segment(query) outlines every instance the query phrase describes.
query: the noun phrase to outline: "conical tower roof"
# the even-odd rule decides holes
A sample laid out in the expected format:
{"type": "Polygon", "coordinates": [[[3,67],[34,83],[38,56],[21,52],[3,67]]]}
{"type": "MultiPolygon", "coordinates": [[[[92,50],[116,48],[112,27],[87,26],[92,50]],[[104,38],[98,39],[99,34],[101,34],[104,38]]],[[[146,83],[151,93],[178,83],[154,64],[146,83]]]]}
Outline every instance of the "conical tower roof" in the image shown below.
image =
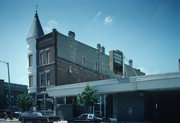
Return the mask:
{"type": "Polygon", "coordinates": [[[37,12],[38,11],[36,11],[33,21],[33,22],[29,31],[28,36],[27,34],[27,39],[32,38],[37,38],[44,35],[44,33],[40,22],[39,19],[37,12]]]}

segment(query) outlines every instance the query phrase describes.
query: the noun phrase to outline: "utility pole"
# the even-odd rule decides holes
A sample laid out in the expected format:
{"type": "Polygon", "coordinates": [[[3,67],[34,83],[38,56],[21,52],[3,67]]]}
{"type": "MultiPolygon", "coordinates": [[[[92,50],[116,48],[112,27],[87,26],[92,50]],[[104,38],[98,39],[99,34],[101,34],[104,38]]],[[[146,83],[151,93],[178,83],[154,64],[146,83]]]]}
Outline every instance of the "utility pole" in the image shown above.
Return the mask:
{"type": "Polygon", "coordinates": [[[7,65],[8,75],[8,95],[9,105],[10,115],[10,119],[12,119],[11,105],[11,93],[10,80],[10,73],[9,66],[9,62],[4,61],[0,61],[1,62],[7,65]]]}

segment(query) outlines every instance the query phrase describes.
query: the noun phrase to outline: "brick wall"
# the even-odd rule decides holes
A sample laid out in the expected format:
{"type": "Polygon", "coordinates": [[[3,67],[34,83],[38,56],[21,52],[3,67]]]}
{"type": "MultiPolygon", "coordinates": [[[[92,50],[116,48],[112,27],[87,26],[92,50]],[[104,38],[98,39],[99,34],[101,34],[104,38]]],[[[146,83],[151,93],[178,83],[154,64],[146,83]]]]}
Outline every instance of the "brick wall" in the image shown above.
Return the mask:
{"type": "Polygon", "coordinates": [[[44,75],[43,83],[45,83],[42,85],[46,85],[45,76],[46,71],[50,71],[50,85],[55,85],[56,79],[56,65],[55,61],[56,57],[56,38],[54,34],[55,33],[52,33],[48,34],[38,39],[37,38],[37,43],[36,48],[37,46],[37,86],[39,91],[44,91],[46,90],[45,87],[38,88],[40,87],[40,73],[43,73],[44,75]],[[49,63],[46,63],[46,53],[47,49],[49,52],[49,63]],[[40,63],[40,56],[41,52],[43,54],[42,56],[43,64],[40,63]]]}
{"type": "Polygon", "coordinates": [[[109,65],[109,56],[105,54],[101,53],[96,49],[94,48],[71,38],[60,33],[57,33],[57,56],[58,56],[69,61],[71,61],[77,64],[82,65],[82,59],[85,58],[86,60],[85,68],[86,66],[89,69],[99,71],[101,73],[105,75],[111,76],[113,74],[110,72],[109,65]],[[96,68],[96,63],[98,63],[98,70],[96,68]]]}
{"type": "Polygon", "coordinates": [[[101,74],[97,73],[98,72],[90,69],[88,69],[84,67],[74,63],[66,60],[59,57],[58,56],[57,63],[57,85],[68,84],[83,82],[90,81],[100,80],[104,79],[108,79],[109,77],[106,76],[101,74]],[[69,69],[71,69],[72,70],[70,74],[69,69]]]}

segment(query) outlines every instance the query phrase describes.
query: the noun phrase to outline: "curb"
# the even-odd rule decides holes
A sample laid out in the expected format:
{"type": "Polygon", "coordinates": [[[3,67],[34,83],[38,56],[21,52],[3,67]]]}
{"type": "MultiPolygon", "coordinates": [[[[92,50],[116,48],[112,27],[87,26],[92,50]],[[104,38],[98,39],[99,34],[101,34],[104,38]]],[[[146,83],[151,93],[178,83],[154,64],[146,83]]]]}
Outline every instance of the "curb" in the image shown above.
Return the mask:
{"type": "Polygon", "coordinates": [[[16,119],[14,120],[10,120],[0,119],[0,121],[9,122],[17,122],[20,121],[16,119]]]}
{"type": "Polygon", "coordinates": [[[11,122],[18,122],[18,120],[6,120],[4,121],[11,122]]]}

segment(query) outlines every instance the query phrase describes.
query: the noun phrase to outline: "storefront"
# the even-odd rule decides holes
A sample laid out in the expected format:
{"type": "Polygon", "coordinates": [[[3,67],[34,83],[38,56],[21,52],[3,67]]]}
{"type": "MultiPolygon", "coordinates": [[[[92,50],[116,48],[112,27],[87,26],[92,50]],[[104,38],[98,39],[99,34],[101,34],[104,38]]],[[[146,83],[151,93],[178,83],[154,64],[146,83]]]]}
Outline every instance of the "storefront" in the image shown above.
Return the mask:
{"type": "MultiPolygon", "coordinates": [[[[163,74],[133,77],[128,78],[116,79],[105,80],[89,82],[74,84],[58,86],[51,87],[47,88],[48,95],[54,97],[55,97],[57,103],[55,104],[57,108],[56,107],[56,112],[60,112],[64,118],[76,116],[80,111],[81,109],[79,108],[77,113],[77,108],[75,108],[76,102],[76,96],[83,91],[87,84],[93,86],[97,91],[97,97],[99,102],[94,108],[94,114],[101,117],[110,117],[115,118],[122,121],[164,121],[164,119],[168,120],[167,118],[163,118],[164,116],[167,117],[167,114],[169,114],[169,119],[180,120],[176,115],[180,113],[180,109],[173,112],[169,109],[172,109],[180,108],[178,105],[180,102],[178,95],[180,95],[180,73],[170,73],[166,74],[163,74]],[[173,97],[171,101],[170,97],[173,97]],[[170,111],[172,112],[170,115],[169,112],[170,111]],[[167,106],[169,108],[164,108],[167,106]]],[[[84,110],[84,113],[88,111],[84,110]]]]}

